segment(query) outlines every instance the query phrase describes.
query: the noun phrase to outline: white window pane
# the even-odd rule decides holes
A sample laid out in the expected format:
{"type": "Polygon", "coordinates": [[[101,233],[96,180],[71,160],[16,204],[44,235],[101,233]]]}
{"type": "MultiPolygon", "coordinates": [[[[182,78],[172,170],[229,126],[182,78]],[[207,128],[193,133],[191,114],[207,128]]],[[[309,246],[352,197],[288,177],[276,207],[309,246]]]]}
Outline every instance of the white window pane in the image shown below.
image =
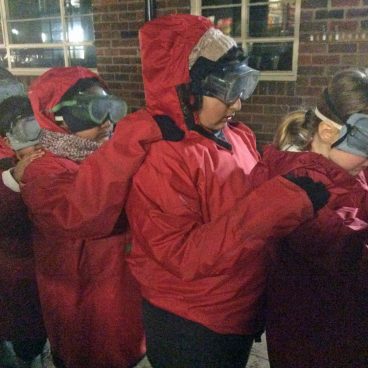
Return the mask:
{"type": "Polygon", "coordinates": [[[4,48],[0,49],[0,66],[6,68],[8,67],[8,64],[6,56],[6,49],[2,49],[4,48]]]}
{"type": "MultiPolygon", "coordinates": [[[[295,9],[295,1],[285,0],[280,1],[270,1],[266,4],[255,5],[249,6],[249,37],[267,37],[290,36],[294,35],[295,9]]],[[[252,4],[255,2],[249,2],[252,4]]]]}
{"type": "Polygon", "coordinates": [[[65,66],[64,59],[63,49],[46,49],[39,48],[35,49],[12,49],[10,58],[11,60],[11,68],[43,68],[59,66],[65,66]]]}
{"type": "Polygon", "coordinates": [[[209,18],[214,24],[226,34],[235,37],[239,37],[241,34],[241,7],[228,7],[226,8],[203,9],[202,15],[209,18]]]}
{"type": "Polygon", "coordinates": [[[75,43],[75,42],[94,41],[94,35],[93,20],[92,16],[74,16],[72,17],[67,17],[66,21],[67,25],[67,41],[75,43]]]}
{"type": "Polygon", "coordinates": [[[50,16],[60,15],[60,0],[6,0],[8,12],[8,17],[10,20],[17,19],[38,18],[50,16]]]}
{"type": "Polygon", "coordinates": [[[96,68],[97,66],[96,55],[96,51],[94,46],[72,46],[70,47],[69,48],[69,62],[71,66],[82,66],[90,68],[96,68]]]}
{"type": "Polygon", "coordinates": [[[249,57],[248,64],[258,70],[277,71],[292,71],[293,42],[285,42],[283,43],[255,43],[248,45],[249,57]]]}
{"type": "Polygon", "coordinates": [[[92,12],[92,1],[90,0],[65,0],[65,11],[67,15],[72,15],[91,14],[92,12]]]}
{"type": "Polygon", "coordinates": [[[8,22],[9,40],[10,44],[24,44],[28,43],[32,44],[39,43],[59,43],[63,41],[63,35],[61,22],[60,18],[55,18],[51,19],[43,19],[28,21],[24,21],[8,22]]]}
{"type": "Polygon", "coordinates": [[[241,4],[241,0],[202,0],[202,4],[203,8],[205,6],[222,5],[239,4],[241,4]]]}

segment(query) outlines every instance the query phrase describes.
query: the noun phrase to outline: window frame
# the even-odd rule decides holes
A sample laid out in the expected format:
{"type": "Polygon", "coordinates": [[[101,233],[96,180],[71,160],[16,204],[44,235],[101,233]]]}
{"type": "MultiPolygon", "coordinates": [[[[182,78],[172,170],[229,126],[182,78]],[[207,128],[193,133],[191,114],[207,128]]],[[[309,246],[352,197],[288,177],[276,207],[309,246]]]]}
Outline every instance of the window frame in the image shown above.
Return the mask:
{"type": "MultiPolygon", "coordinates": [[[[248,9],[249,9],[249,0],[240,0],[241,14],[241,33],[240,37],[233,37],[236,42],[246,48],[247,43],[272,43],[293,42],[292,69],[291,71],[261,71],[260,80],[277,81],[296,81],[298,68],[299,42],[300,22],[301,4],[301,0],[295,0],[294,32],[294,36],[264,37],[249,37],[247,27],[249,15],[248,9]]],[[[192,15],[201,15],[202,11],[202,0],[191,0],[190,9],[192,15]]],[[[225,0],[223,5],[213,5],[214,10],[215,8],[234,7],[234,4],[226,4],[225,0]]],[[[268,1],[267,0],[256,5],[268,4],[268,1]]],[[[205,6],[206,9],[212,8],[205,6]]]]}
{"type": "MultiPolygon", "coordinates": [[[[9,39],[8,20],[9,22],[7,7],[7,1],[15,1],[13,0],[0,0],[0,19],[3,38],[3,43],[0,43],[0,49],[6,51],[7,63],[7,70],[15,75],[28,76],[37,76],[42,74],[52,67],[40,68],[26,68],[12,67],[10,58],[11,50],[22,49],[59,49],[63,51],[64,61],[64,66],[70,66],[70,61],[68,55],[68,48],[75,46],[94,46],[94,40],[90,41],[85,41],[73,42],[67,41],[67,19],[68,17],[65,11],[65,0],[59,0],[60,10],[60,17],[63,35],[63,41],[59,43],[15,43],[10,43],[9,39]]],[[[87,14],[83,14],[83,16],[92,16],[93,20],[94,13],[92,12],[87,14]]],[[[47,17],[33,18],[38,19],[57,18],[56,17],[47,17]]],[[[96,68],[88,68],[93,71],[97,72],[97,65],[96,68]]]]}

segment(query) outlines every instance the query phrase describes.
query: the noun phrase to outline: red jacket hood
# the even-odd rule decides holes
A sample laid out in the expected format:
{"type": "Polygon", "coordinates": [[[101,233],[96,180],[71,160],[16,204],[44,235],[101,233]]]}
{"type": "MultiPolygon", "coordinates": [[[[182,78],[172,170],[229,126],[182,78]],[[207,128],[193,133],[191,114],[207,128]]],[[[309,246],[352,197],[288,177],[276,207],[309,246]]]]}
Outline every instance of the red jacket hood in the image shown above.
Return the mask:
{"type": "Polygon", "coordinates": [[[50,110],[57,104],[68,89],[78,82],[78,80],[86,78],[100,78],[88,69],[83,67],[57,67],[49,70],[33,81],[29,89],[28,95],[31,102],[35,117],[42,128],[58,132],[65,132],[65,130],[56,124],[55,125],[54,114],[50,110]]]}
{"type": "Polygon", "coordinates": [[[0,159],[6,158],[9,157],[14,157],[14,152],[7,146],[2,137],[0,137],[0,159]]]}
{"type": "Polygon", "coordinates": [[[189,72],[189,57],[192,50],[202,36],[209,28],[214,27],[211,21],[204,17],[185,14],[180,14],[161,17],[147,23],[140,29],[139,35],[141,52],[142,70],[145,94],[147,110],[153,115],[166,115],[173,119],[180,128],[187,130],[180,104],[176,91],[176,86],[183,84],[188,83],[190,79],[189,72]]]}

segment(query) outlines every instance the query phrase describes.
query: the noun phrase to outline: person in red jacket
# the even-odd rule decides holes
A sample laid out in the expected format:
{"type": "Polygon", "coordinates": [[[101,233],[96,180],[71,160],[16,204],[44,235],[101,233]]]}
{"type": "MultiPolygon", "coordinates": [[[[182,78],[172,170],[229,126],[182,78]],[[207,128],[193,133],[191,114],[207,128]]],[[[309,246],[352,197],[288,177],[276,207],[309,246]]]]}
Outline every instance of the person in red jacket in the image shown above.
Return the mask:
{"type": "Polygon", "coordinates": [[[253,173],[256,177],[264,174],[264,166],[268,168],[269,177],[279,174],[307,175],[313,179],[324,183],[331,194],[329,202],[318,214],[316,218],[305,223],[272,248],[272,266],[268,284],[266,334],[271,368],[366,368],[368,364],[368,252],[367,248],[368,236],[368,186],[364,172],[368,165],[368,75],[366,70],[352,69],[339,72],[334,76],[313,110],[293,112],[280,126],[275,139],[275,147],[267,148],[262,162],[253,173]]]}
{"type": "MultiPolygon", "coordinates": [[[[44,362],[45,353],[46,333],[42,318],[36,282],[32,249],[31,227],[26,208],[19,193],[19,188],[17,184],[15,192],[12,186],[8,186],[7,178],[12,179],[12,184],[16,183],[9,172],[21,172],[30,160],[38,157],[39,153],[22,158],[14,153],[7,142],[5,124],[7,117],[9,99],[13,98],[20,102],[24,97],[25,93],[24,86],[6,69],[0,67],[0,171],[1,175],[0,180],[0,294],[0,365],[7,367],[41,367],[44,362]]],[[[18,111],[24,109],[23,105],[17,106],[18,111]]]]}
{"type": "MultiPolygon", "coordinates": [[[[265,242],[268,238],[285,235],[304,221],[314,216],[311,204],[304,191],[284,178],[278,177],[264,184],[251,193],[248,176],[259,159],[254,136],[250,129],[234,119],[234,114],[241,109],[241,100],[251,95],[257,84],[258,72],[247,66],[245,54],[230,37],[223,35],[207,18],[189,15],[170,15],[146,23],[140,30],[141,57],[147,110],[161,124],[174,124],[186,135],[177,142],[157,142],[153,144],[144,162],[134,177],[126,208],[133,237],[132,250],[128,258],[131,269],[140,284],[144,299],[143,312],[149,362],[156,368],[207,368],[244,367],[254,338],[262,331],[262,298],[266,277],[266,261],[265,242]],[[284,205],[286,197],[288,206],[284,205]]],[[[327,197],[322,188],[323,197],[319,205],[323,205],[327,197]]],[[[316,191],[320,186],[309,183],[316,191]]]]}
{"type": "Polygon", "coordinates": [[[22,178],[22,196],[29,209],[35,228],[34,248],[37,276],[44,318],[55,362],[58,367],[77,368],[125,368],[134,366],[145,353],[144,335],[141,320],[141,299],[138,287],[126,264],[126,256],[129,252],[129,237],[126,220],[122,211],[132,176],[143,160],[150,143],[162,139],[164,133],[145,110],[139,110],[118,122],[112,138],[108,140],[112,132],[110,120],[119,121],[124,110],[124,105],[114,97],[108,95],[104,82],[95,74],[83,67],[52,68],[33,82],[29,90],[29,96],[35,116],[42,129],[40,141],[46,155],[28,165],[22,178]]]}
{"type": "MultiPolygon", "coordinates": [[[[1,175],[0,184],[0,226],[1,230],[0,243],[0,339],[0,365],[7,367],[42,367],[44,350],[47,338],[43,322],[37,289],[32,248],[31,227],[26,208],[20,196],[18,186],[15,191],[8,183],[7,176],[11,177],[10,170],[14,172],[22,171],[27,162],[40,156],[38,152],[30,157],[25,155],[27,148],[20,148],[17,153],[18,163],[13,151],[9,146],[7,137],[8,129],[6,123],[9,111],[9,101],[14,100],[18,102],[12,107],[16,114],[31,106],[18,103],[27,98],[23,96],[15,96],[7,98],[0,103],[0,114],[1,118],[0,127],[0,171],[1,175]]],[[[6,91],[8,96],[10,91],[6,91]]]]}

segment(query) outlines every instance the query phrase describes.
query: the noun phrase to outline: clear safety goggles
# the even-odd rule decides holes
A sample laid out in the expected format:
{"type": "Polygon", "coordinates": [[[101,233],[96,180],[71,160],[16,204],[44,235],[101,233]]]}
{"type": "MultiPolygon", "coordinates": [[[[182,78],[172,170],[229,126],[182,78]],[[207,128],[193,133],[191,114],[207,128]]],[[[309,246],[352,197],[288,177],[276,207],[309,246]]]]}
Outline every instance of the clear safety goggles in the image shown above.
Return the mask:
{"type": "Polygon", "coordinates": [[[218,69],[207,76],[202,82],[202,90],[204,95],[218,98],[226,104],[230,105],[235,102],[238,98],[245,100],[251,96],[255,89],[258,83],[260,72],[254,69],[250,68],[245,61],[240,61],[232,62],[220,65],[218,69]]]}
{"type": "Polygon", "coordinates": [[[356,113],[350,116],[346,122],[341,128],[338,140],[334,143],[333,143],[332,147],[340,150],[346,152],[356,155],[368,158],[368,114],[356,113]]]}
{"type": "Polygon", "coordinates": [[[110,95],[101,96],[97,95],[81,94],[76,96],[71,100],[64,101],[53,107],[52,112],[58,112],[64,107],[68,107],[69,112],[75,117],[81,120],[89,121],[98,125],[102,124],[109,119],[112,123],[116,123],[122,119],[127,113],[127,105],[124,101],[117,97],[110,95]]]}
{"type": "Polygon", "coordinates": [[[15,151],[38,144],[41,132],[41,128],[33,115],[29,117],[22,118],[13,123],[12,123],[10,131],[5,134],[9,140],[10,145],[15,151]]]}

